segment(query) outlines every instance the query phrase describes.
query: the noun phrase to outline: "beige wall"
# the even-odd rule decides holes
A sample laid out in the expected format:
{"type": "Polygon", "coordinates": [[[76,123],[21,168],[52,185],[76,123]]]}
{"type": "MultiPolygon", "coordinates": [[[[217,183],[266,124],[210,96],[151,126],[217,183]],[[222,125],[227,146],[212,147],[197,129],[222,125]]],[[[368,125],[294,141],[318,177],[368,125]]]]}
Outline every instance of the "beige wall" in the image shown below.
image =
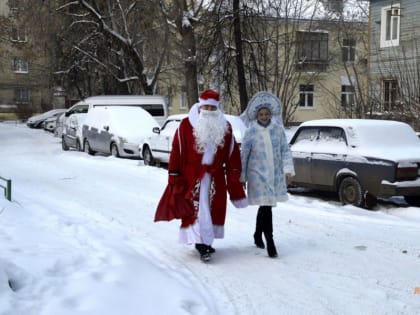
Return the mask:
{"type": "Polygon", "coordinates": [[[8,0],[0,0],[0,17],[3,16],[3,17],[7,17],[9,13],[9,9],[7,3],[8,0]]]}
{"type": "MultiPolygon", "coordinates": [[[[36,112],[42,112],[52,107],[52,92],[50,86],[49,77],[45,70],[47,68],[48,62],[45,51],[43,51],[42,44],[34,41],[29,34],[26,41],[14,41],[10,39],[10,27],[6,27],[5,33],[0,43],[0,111],[5,116],[10,117],[4,113],[17,111],[21,116],[26,116],[36,112]],[[18,102],[16,98],[16,88],[27,88],[29,92],[29,98],[27,102],[18,102]],[[18,71],[14,64],[14,59],[20,59],[28,63],[27,71],[18,71]]],[[[8,16],[6,23],[10,25],[14,25],[19,27],[18,15],[8,16]]],[[[7,1],[0,0],[0,15],[7,13],[7,1]]]]}

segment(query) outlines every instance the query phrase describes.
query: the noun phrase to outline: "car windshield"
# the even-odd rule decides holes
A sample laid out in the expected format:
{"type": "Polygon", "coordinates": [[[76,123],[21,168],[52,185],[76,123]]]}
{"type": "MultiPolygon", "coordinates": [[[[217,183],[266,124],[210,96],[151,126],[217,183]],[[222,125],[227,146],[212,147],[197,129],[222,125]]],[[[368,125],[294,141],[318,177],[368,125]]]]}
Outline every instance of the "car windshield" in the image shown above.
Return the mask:
{"type": "Polygon", "coordinates": [[[171,121],[167,121],[162,129],[165,133],[171,134],[175,133],[175,132],[178,127],[180,123],[180,121],[178,120],[169,120],[171,121]]]}

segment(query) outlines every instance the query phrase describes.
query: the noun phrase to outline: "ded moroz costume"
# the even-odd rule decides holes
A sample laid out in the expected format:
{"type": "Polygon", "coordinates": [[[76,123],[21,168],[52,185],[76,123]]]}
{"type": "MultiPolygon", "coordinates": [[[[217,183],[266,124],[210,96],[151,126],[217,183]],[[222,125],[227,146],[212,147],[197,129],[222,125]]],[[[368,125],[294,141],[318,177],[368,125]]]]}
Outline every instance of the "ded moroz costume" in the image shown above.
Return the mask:
{"type": "Polygon", "coordinates": [[[169,177],[167,189],[161,199],[156,212],[155,221],[168,220],[179,217],[182,221],[179,233],[179,242],[187,244],[194,244],[203,261],[208,261],[215,250],[211,246],[215,238],[223,238],[227,204],[227,191],[235,207],[242,208],[247,206],[246,196],[240,181],[241,167],[240,151],[232,132],[232,128],[219,107],[219,94],[212,90],[206,90],[200,95],[199,102],[193,105],[187,118],[183,119],[175,133],[168,168],[169,177]],[[173,198],[174,192],[182,197],[189,208],[187,214],[177,215],[177,207],[182,205],[173,198]]]}

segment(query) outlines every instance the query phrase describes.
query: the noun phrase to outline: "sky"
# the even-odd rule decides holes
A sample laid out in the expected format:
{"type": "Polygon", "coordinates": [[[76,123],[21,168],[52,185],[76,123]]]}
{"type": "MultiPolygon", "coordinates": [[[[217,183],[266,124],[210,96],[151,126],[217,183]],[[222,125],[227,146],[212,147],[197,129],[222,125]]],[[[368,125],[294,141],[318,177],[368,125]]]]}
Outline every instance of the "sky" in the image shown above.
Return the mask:
{"type": "Polygon", "coordinates": [[[252,236],[255,226],[256,206],[236,210],[229,202],[224,239],[215,241],[216,252],[209,263],[202,263],[193,246],[178,244],[179,221],[153,223],[156,206],[167,182],[167,170],[145,165],[141,160],[123,159],[100,155],[91,156],[83,152],[62,151],[60,140],[44,130],[30,129],[24,124],[0,122],[0,176],[12,179],[12,203],[0,196],[0,315],[35,315],[196,314],[420,314],[420,208],[409,207],[399,198],[381,201],[374,212],[348,205],[343,207],[334,196],[319,196],[309,192],[291,195],[288,202],[279,204],[273,211],[274,237],[279,255],[276,259],[268,258],[266,251],[255,247],[252,236]]]}

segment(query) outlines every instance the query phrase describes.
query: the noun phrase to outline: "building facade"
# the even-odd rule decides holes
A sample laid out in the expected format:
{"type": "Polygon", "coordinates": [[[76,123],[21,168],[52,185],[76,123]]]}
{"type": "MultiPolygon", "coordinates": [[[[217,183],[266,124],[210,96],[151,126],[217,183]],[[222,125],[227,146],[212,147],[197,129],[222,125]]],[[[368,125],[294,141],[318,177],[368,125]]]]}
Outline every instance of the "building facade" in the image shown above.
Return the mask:
{"type": "Polygon", "coordinates": [[[337,20],[323,21],[311,21],[312,26],[310,30],[303,29],[297,30],[295,52],[296,71],[294,75],[298,77],[295,100],[297,107],[291,121],[297,123],[313,119],[332,118],[359,118],[364,117],[367,97],[367,86],[368,28],[366,22],[348,22],[337,20]]]}
{"type": "Polygon", "coordinates": [[[420,5],[419,0],[370,0],[370,51],[369,66],[370,98],[372,102],[372,112],[374,117],[380,117],[396,119],[408,122],[419,131],[420,129],[420,83],[420,5]]]}
{"type": "Polygon", "coordinates": [[[44,45],[28,34],[28,25],[21,19],[24,8],[24,1],[20,0],[0,0],[0,20],[2,31],[0,38],[0,119],[26,118],[34,113],[42,112],[55,107],[52,101],[53,97],[51,80],[48,68],[48,53],[45,49],[44,45]]]}

